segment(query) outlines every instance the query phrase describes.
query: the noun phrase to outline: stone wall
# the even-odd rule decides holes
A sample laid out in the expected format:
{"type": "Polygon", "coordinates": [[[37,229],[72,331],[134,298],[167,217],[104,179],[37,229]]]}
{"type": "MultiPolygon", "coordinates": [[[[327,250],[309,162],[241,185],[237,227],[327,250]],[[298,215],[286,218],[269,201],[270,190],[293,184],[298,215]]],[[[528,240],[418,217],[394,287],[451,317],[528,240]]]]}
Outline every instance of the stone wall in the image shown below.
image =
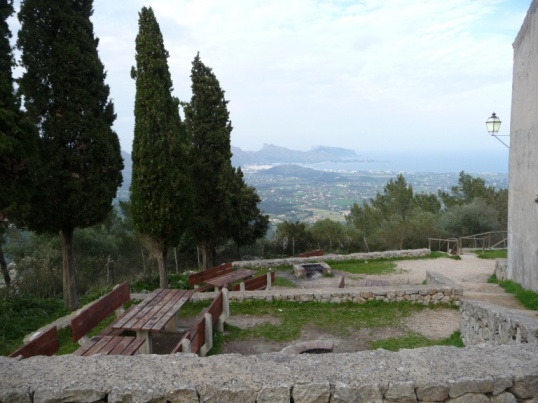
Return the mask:
{"type": "Polygon", "coordinates": [[[383,350],[367,351],[350,354],[293,355],[278,353],[249,356],[233,354],[200,358],[193,354],[160,355],[78,357],[70,355],[50,357],[36,357],[20,361],[12,358],[0,357],[0,402],[135,402],[240,402],[275,403],[292,401],[296,403],[328,402],[495,402],[535,402],[538,395],[538,345],[500,346],[481,345],[459,349],[454,347],[435,347],[401,351],[396,353],[383,350]]]}
{"type": "Polygon", "coordinates": [[[427,256],[431,254],[430,249],[415,249],[411,250],[386,251],[382,252],[358,253],[342,255],[338,254],[329,254],[321,256],[303,258],[291,257],[293,258],[273,259],[265,259],[246,261],[239,261],[233,262],[233,267],[246,267],[265,268],[286,265],[291,265],[311,262],[332,261],[359,260],[369,260],[385,258],[385,259],[394,258],[400,258],[404,257],[415,258],[427,256]]]}
{"type": "Polygon", "coordinates": [[[466,346],[484,343],[499,345],[500,344],[538,344],[538,319],[536,311],[529,311],[505,308],[500,306],[478,301],[463,300],[460,306],[461,316],[460,330],[463,342],[466,346]]]}
{"type": "MultiPolygon", "coordinates": [[[[370,301],[398,302],[407,301],[425,304],[452,303],[458,305],[464,290],[455,286],[435,285],[420,285],[412,286],[406,285],[404,286],[380,287],[365,287],[359,288],[320,290],[322,289],[273,289],[269,291],[247,291],[229,292],[230,301],[262,300],[269,301],[283,301],[306,302],[311,301],[333,303],[342,303],[346,302],[363,303],[370,301]]],[[[191,299],[194,301],[214,299],[215,292],[195,293],[191,299]]]]}

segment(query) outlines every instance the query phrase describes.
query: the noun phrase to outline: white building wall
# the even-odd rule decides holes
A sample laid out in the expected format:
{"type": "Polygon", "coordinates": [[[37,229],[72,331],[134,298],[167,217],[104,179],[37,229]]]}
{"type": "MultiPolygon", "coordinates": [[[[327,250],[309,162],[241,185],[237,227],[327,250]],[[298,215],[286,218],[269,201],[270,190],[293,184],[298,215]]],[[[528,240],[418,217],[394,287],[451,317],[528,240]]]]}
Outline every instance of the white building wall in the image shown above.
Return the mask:
{"type": "Polygon", "coordinates": [[[514,43],[513,87],[512,96],[510,139],[509,177],[508,264],[508,278],[520,284],[525,288],[538,292],[538,9],[538,0],[533,0],[521,29],[514,43]]]}

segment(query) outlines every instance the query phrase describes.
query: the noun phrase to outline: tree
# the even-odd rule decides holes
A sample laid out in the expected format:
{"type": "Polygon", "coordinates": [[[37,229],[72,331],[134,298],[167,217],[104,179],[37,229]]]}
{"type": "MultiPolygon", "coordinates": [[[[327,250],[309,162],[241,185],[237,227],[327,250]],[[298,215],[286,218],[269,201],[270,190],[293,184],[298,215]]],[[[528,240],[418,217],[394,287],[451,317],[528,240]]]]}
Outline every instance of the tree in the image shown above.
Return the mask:
{"type": "Polygon", "coordinates": [[[10,285],[10,278],[2,248],[5,230],[8,224],[6,220],[15,221],[28,207],[31,185],[31,174],[36,165],[37,151],[37,133],[33,126],[26,116],[20,109],[20,103],[14,91],[12,71],[14,63],[12,48],[10,44],[11,32],[6,21],[14,12],[12,0],[0,2],[0,268],[6,285],[10,285]]]}
{"type": "Polygon", "coordinates": [[[269,225],[269,216],[262,213],[258,206],[261,200],[254,187],[249,186],[245,183],[242,171],[239,167],[238,169],[234,169],[234,180],[232,191],[232,203],[233,213],[231,216],[231,236],[237,246],[240,258],[240,247],[254,244],[257,239],[264,237],[267,232],[269,225]]]}
{"type": "Polygon", "coordinates": [[[103,220],[112,208],[112,201],[122,181],[121,171],[123,166],[118,137],[111,127],[116,117],[113,105],[109,98],[109,88],[105,83],[106,74],[97,52],[98,40],[94,35],[91,21],[93,0],[24,0],[17,18],[21,23],[17,44],[21,52],[21,64],[25,71],[19,81],[19,91],[23,97],[28,116],[38,129],[39,135],[40,170],[31,209],[25,220],[28,227],[39,232],[62,233],[63,274],[63,291],[65,307],[72,310],[78,308],[73,251],[73,233],[75,228],[88,227],[103,220]]]}
{"type": "Polygon", "coordinates": [[[218,244],[226,241],[230,236],[230,218],[233,213],[232,198],[232,190],[234,179],[234,174],[231,162],[231,154],[230,137],[232,129],[224,93],[211,68],[205,66],[201,60],[199,54],[193,60],[191,73],[192,87],[192,97],[190,103],[184,104],[185,116],[185,122],[192,145],[190,152],[190,163],[193,181],[194,210],[192,216],[192,225],[191,230],[194,238],[202,251],[203,267],[208,268],[215,264],[215,249],[218,244]]]}
{"type": "Polygon", "coordinates": [[[132,217],[136,230],[142,235],[150,249],[155,253],[159,268],[160,288],[168,288],[167,248],[177,245],[186,227],[187,220],[191,211],[191,204],[187,154],[187,137],[179,115],[179,101],[170,94],[173,88],[167,60],[169,55],[164,46],[162,34],[152,9],[143,7],[139,15],[139,30],[136,40],[136,69],[132,67],[131,76],[136,80],[135,123],[132,157],[133,165],[130,200],[132,217]]]}
{"type": "Polygon", "coordinates": [[[383,189],[383,194],[377,194],[375,198],[371,200],[372,207],[378,209],[384,217],[388,217],[389,215],[396,214],[403,220],[405,220],[411,212],[414,206],[413,203],[413,191],[412,186],[407,184],[405,177],[401,174],[398,174],[396,180],[390,179],[383,189]]]}
{"type": "Polygon", "coordinates": [[[283,253],[287,253],[289,255],[295,255],[306,251],[312,246],[312,236],[307,230],[309,224],[297,221],[293,222],[285,221],[278,224],[272,241],[281,247],[283,253]]]}

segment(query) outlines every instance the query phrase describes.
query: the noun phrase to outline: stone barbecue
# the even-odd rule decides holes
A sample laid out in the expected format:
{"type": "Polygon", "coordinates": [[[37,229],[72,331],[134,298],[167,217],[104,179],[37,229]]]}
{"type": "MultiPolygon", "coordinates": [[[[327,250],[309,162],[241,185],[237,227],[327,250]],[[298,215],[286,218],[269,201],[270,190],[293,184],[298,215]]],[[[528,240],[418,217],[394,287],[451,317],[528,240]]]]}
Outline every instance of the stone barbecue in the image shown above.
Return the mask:
{"type": "Polygon", "coordinates": [[[331,269],[328,264],[323,262],[317,263],[309,263],[297,264],[293,266],[293,271],[294,275],[298,278],[312,278],[318,275],[326,276],[332,274],[331,269]]]}

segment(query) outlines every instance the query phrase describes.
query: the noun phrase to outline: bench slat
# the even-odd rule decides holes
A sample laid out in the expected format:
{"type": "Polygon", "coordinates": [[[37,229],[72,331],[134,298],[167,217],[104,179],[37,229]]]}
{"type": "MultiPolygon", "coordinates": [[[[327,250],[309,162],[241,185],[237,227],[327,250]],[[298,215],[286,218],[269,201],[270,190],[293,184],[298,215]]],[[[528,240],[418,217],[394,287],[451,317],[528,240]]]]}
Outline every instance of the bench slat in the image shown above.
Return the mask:
{"type": "Polygon", "coordinates": [[[117,287],[112,291],[99,299],[81,312],[71,320],[72,340],[76,342],[88,333],[92,329],[107,317],[113,312],[123,306],[124,303],[130,300],[130,296],[128,282],[124,282],[117,287]]]}
{"type": "MultiPolygon", "coordinates": [[[[176,302],[172,304],[168,304],[167,312],[157,321],[152,325],[152,329],[158,330],[163,328],[166,324],[165,322],[167,317],[174,314],[179,311],[182,306],[192,297],[193,291],[191,290],[183,290],[182,296],[176,302]]],[[[149,326],[149,321],[148,324],[149,326]]]]}
{"type": "Polygon", "coordinates": [[[21,356],[24,358],[40,355],[52,356],[59,350],[59,344],[57,330],[56,326],[53,326],[14,352],[9,355],[9,357],[16,357],[21,356]]]}
{"type": "Polygon", "coordinates": [[[203,283],[208,279],[221,276],[228,273],[232,272],[232,263],[227,263],[225,264],[208,269],[193,274],[188,277],[188,281],[190,286],[197,285],[203,283]]]}

